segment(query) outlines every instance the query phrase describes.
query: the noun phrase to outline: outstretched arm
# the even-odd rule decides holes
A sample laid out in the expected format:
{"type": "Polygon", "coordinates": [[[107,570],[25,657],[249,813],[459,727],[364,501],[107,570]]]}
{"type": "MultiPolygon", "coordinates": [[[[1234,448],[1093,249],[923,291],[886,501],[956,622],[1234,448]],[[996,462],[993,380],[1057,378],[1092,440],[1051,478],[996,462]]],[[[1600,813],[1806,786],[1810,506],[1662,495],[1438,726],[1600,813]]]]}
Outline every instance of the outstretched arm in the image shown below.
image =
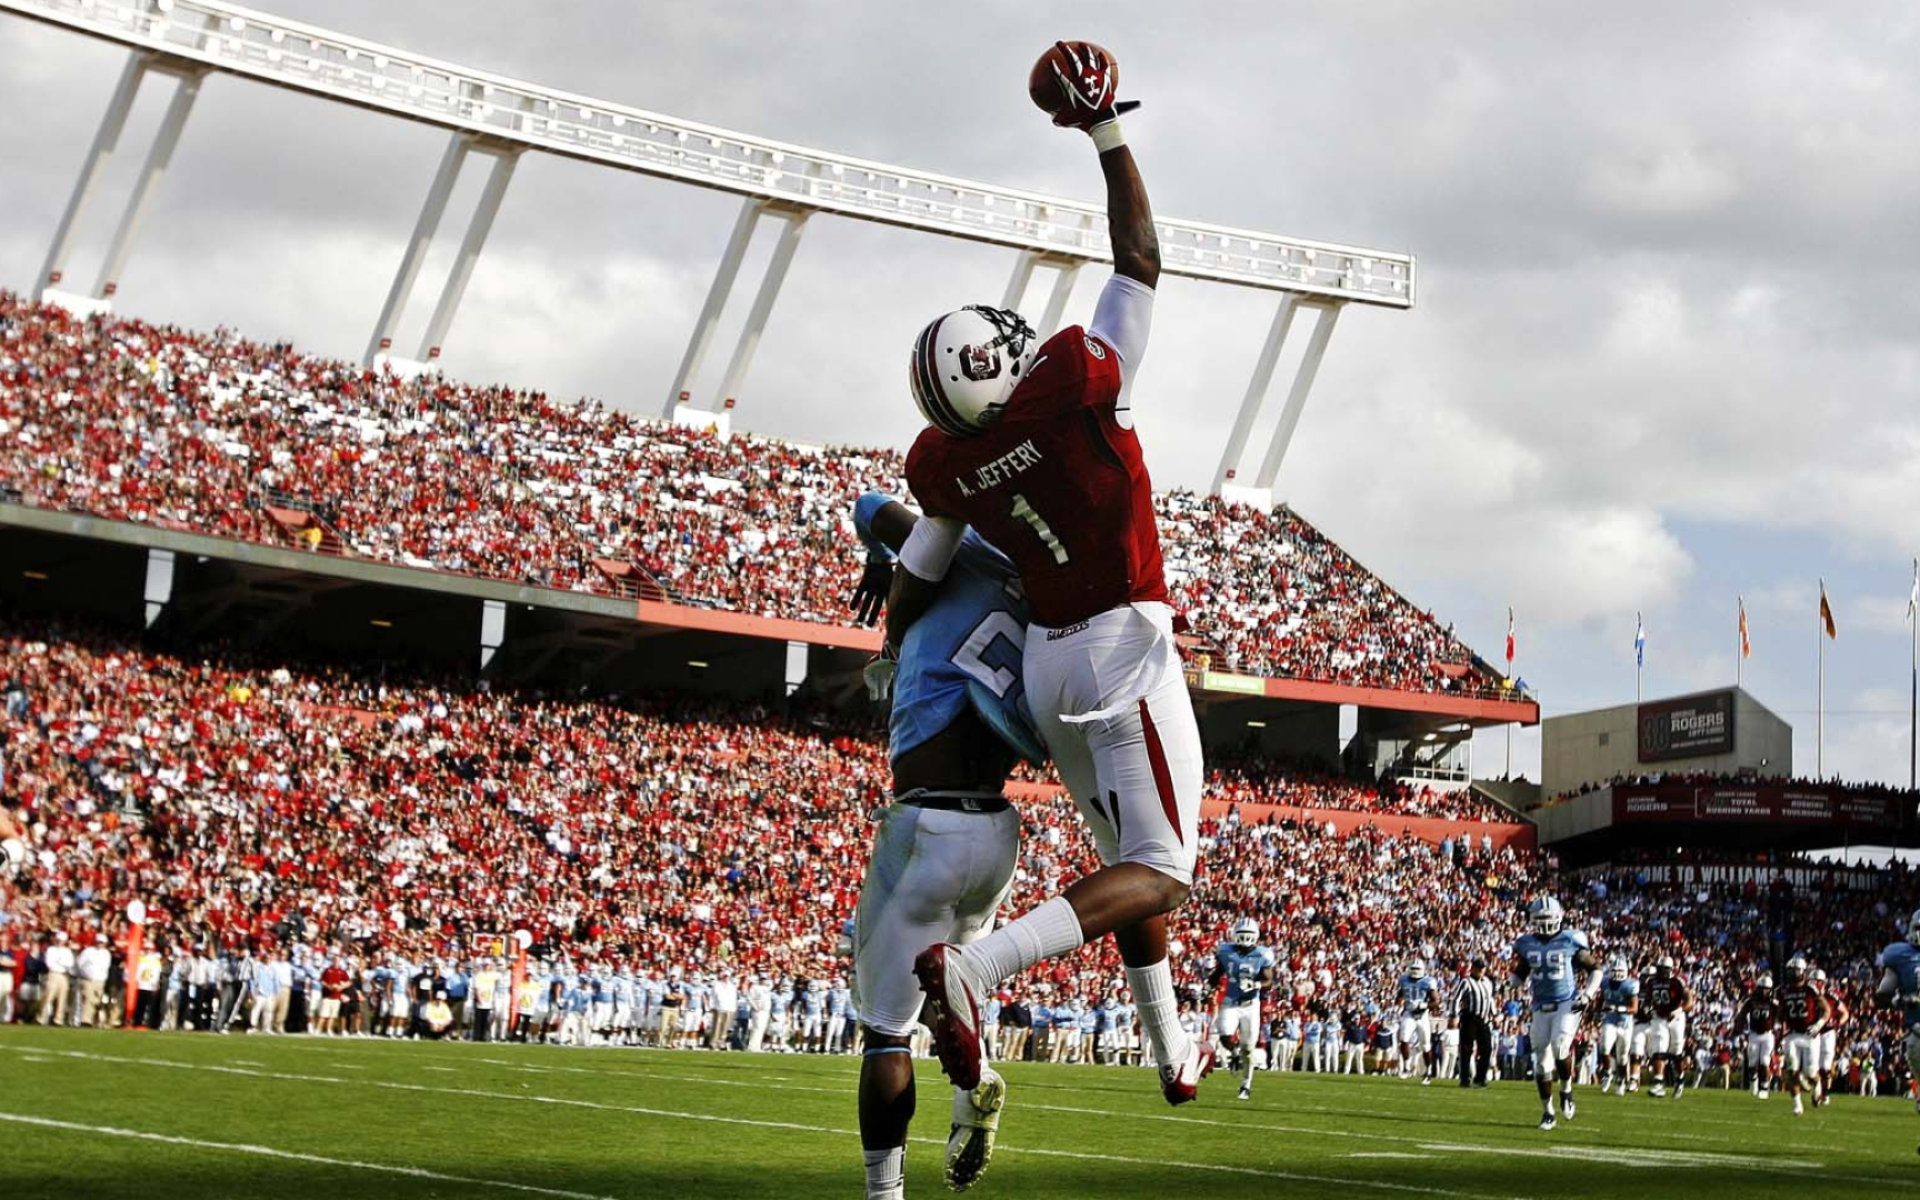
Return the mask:
{"type": "Polygon", "coordinates": [[[1116,274],[1132,279],[1151,289],[1157,285],[1161,265],[1157,235],[1145,186],[1115,117],[1094,126],[1089,132],[1100,151],[1100,161],[1106,183],[1108,199],[1108,221],[1116,274]]]}

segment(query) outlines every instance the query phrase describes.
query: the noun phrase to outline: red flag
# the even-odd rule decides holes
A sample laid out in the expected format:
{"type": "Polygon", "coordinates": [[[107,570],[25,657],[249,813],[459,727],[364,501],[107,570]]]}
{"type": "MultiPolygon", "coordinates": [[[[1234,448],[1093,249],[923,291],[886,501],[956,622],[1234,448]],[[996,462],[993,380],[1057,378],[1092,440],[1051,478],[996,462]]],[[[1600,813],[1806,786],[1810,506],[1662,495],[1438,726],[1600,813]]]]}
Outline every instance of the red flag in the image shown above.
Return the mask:
{"type": "Polygon", "coordinates": [[[1744,609],[1744,600],[1742,596],[1739,600],[1739,620],[1738,624],[1740,641],[1741,657],[1746,658],[1751,657],[1751,648],[1747,616],[1744,609]]]}
{"type": "Polygon", "coordinates": [[[1513,608],[1509,607],[1509,621],[1506,638],[1506,659],[1509,666],[1509,675],[1511,675],[1511,666],[1515,657],[1515,625],[1513,608]]]}
{"type": "Polygon", "coordinates": [[[1830,639],[1837,639],[1837,630],[1831,608],[1822,582],[1820,588],[1819,613],[1826,635],[1830,639]]]}

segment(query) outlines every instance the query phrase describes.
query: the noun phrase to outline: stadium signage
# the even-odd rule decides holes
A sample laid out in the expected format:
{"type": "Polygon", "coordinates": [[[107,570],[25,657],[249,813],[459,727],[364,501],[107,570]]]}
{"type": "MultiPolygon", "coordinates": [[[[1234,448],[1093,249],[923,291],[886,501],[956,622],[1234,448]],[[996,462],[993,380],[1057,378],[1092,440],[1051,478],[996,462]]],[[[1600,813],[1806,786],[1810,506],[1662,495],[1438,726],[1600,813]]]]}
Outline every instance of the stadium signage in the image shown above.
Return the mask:
{"type": "Polygon", "coordinates": [[[1638,709],[1638,762],[1645,763],[1728,754],[1734,751],[1734,693],[1729,690],[1691,697],[1643,704],[1638,709]]]}
{"type": "Polygon", "coordinates": [[[1898,801],[1891,796],[1848,792],[1834,787],[1765,785],[1710,787],[1671,785],[1624,785],[1613,788],[1613,818],[1615,823],[1686,821],[1827,825],[1899,829],[1906,818],[1898,801]]]}

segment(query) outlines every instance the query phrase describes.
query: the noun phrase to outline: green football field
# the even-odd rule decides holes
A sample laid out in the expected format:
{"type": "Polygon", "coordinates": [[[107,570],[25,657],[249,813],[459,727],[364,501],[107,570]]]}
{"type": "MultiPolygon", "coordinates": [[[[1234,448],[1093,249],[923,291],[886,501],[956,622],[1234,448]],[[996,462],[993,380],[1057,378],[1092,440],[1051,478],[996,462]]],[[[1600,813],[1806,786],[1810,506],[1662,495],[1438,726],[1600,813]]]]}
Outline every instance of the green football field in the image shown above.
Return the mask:
{"type": "MultiPolygon", "coordinates": [[[[0,1197],[296,1197],[330,1200],[346,1197],[859,1197],[862,1180],[850,1058],[48,1030],[0,1028],[0,1197]]],[[[1252,1103],[1236,1102],[1233,1081],[1215,1075],[1195,1105],[1169,1110],[1145,1070],[1013,1065],[999,1151],[974,1197],[1346,1196],[1365,1197],[1827,1196],[1884,1186],[1920,1196],[1920,1119],[1905,1101],[1846,1098],[1797,1120],[1783,1096],[1762,1104],[1744,1093],[1690,1092],[1679,1101],[1585,1095],[1578,1121],[1541,1134],[1531,1084],[1501,1084],[1485,1091],[1305,1075],[1258,1076],[1252,1103]]],[[[908,1152],[909,1195],[945,1195],[939,1164],[949,1094],[932,1063],[920,1063],[921,1135],[908,1152]]]]}

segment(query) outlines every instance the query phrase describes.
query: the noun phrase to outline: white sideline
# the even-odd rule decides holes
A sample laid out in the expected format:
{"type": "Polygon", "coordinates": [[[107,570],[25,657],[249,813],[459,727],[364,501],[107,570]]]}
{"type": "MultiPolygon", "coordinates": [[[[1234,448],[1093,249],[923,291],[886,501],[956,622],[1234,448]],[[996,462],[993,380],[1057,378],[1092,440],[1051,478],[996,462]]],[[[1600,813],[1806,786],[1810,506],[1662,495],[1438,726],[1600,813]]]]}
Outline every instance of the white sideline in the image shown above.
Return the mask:
{"type": "MultiPolygon", "coordinates": [[[[56,1057],[130,1065],[150,1066],[298,1082],[326,1083],[552,1105],[732,1125],[856,1137],[856,1130],[817,1125],[605,1103],[578,1099],[415,1084],[363,1078],[352,1079],[73,1051],[38,1051],[56,1057]]],[[[1520,1198],[1437,1187],[1238,1166],[1008,1145],[1002,1144],[998,1152],[1133,1165],[1165,1166],[1224,1174],[1432,1196],[1472,1198],[1476,1200],[1525,1200],[1520,1198]]],[[[945,1146],[944,1138],[912,1138],[919,1143],[945,1146]]],[[[4,1046],[0,1048],[23,1052],[21,1047],[4,1046]]],[[[527,1187],[503,1183],[496,1186],[523,1188],[527,1187]]],[[[241,1150],[257,1149],[246,1147],[222,1147],[241,1150]]],[[[260,1153],[278,1153],[258,1147],[260,1153]]],[[[129,1131],[126,1136],[146,1136],[129,1131]]]]}
{"type": "Polygon", "coordinates": [[[335,1158],[250,1144],[226,1143],[110,1126],[96,1126],[16,1113],[0,1112],[0,1121],[53,1129],[253,1155],[406,1176],[434,1181],[497,1188],[576,1200],[616,1200],[610,1197],[499,1180],[441,1173],[426,1169],[335,1158]]]}

